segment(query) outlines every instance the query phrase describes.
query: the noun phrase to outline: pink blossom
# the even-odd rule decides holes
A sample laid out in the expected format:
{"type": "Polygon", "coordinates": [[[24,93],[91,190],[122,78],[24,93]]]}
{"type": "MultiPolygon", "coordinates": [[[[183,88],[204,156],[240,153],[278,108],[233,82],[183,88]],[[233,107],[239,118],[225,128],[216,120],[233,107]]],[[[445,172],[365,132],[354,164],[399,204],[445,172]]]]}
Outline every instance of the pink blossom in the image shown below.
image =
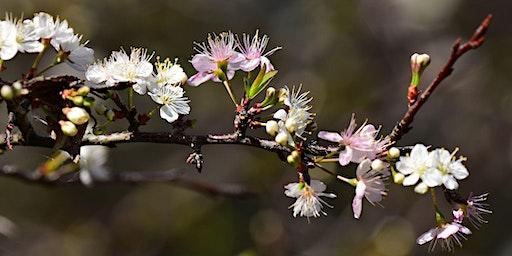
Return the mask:
{"type": "Polygon", "coordinates": [[[266,73],[275,69],[268,58],[272,54],[278,50],[283,48],[279,47],[274,48],[266,53],[264,53],[269,40],[269,36],[264,35],[260,38],[258,34],[258,30],[257,29],[254,36],[251,41],[250,35],[243,34],[243,43],[238,40],[239,49],[245,58],[241,63],[240,67],[243,71],[247,72],[251,71],[255,69],[259,66],[266,65],[266,73]]]}
{"type": "Polygon", "coordinates": [[[379,131],[373,125],[364,123],[360,128],[356,130],[357,125],[355,122],[355,118],[353,114],[348,128],[340,133],[321,131],[319,132],[318,137],[327,141],[336,142],[345,147],[343,151],[340,152],[339,157],[339,163],[343,166],[347,165],[350,162],[359,163],[366,158],[372,160],[376,158],[378,154],[384,151],[390,142],[388,137],[379,139],[377,139],[379,131]]]}
{"type": "Polygon", "coordinates": [[[228,80],[232,79],[236,70],[240,69],[240,64],[245,58],[240,52],[235,51],[236,43],[234,35],[230,32],[225,32],[218,35],[209,35],[207,42],[209,44],[203,43],[195,43],[199,47],[195,49],[198,53],[192,57],[191,63],[198,72],[198,73],[189,78],[188,83],[193,86],[197,86],[207,81],[212,80],[216,82],[222,82],[218,75],[223,73],[221,71],[225,72],[228,80]]]}
{"type": "Polygon", "coordinates": [[[471,194],[467,200],[467,205],[465,206],[465,210],[466,216],[473,225],[478,228],[483,224],[488,222],[485,220],[483,215],[487,214],[491,214],[493,212],[489,208],[489,204],[485,203],[487,199],[488,193],[486,193],[481,195],[475,196],[471,194]]]}
{"type": "Polygon", "coordinates": [[[465,235],[469,235],[473,233],[466,227],[456,222],[441,224],[438,226],[429,230],[417,238],[417,242],[420,246],[428,242],[432,242],[431,243],[429,250],[432,251],[434,250],[438,240],[441,240],[443,249],[449,251],[453,250],[455,244],[462,248],[462,239],[466,239],[465,235]]]}
{"type": "Polygon", "coordinates": [[[381,170],[379,171],[371,169],[371,160],[366,159],[360,163],[356,171],[357,178],[358,180],[352,205],[354,216],[354,218],[359,219],[362,211],[362,201],[364,196],[372,205],[381,202],[383,198],[387,194],[384,182],[389,174],[388,170],[381,170]]]}

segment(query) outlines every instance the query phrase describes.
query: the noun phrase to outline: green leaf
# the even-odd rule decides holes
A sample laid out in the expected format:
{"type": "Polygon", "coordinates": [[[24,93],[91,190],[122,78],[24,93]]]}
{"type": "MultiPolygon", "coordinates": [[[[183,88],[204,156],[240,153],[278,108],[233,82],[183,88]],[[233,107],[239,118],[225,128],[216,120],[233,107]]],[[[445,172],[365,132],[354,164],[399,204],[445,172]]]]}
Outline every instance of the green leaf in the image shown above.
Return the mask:
{"type": "Polygon", "coordinates": [[[264,74],[260,81],[259,80],[259,84],[253,84],[250,89],[249,94],[249,98],[251,99],[255,97],[261,93],[268,85],[273,78],[277,73],[277,71],[269,71],[268,73],[264,74]]]}

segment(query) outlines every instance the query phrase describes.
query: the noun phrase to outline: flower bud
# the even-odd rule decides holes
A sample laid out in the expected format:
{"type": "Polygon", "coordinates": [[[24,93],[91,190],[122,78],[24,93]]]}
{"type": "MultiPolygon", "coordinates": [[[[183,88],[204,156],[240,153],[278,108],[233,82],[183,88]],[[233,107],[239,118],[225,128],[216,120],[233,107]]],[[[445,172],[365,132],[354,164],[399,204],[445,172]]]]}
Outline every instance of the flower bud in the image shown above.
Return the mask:
{"type": "Polygon", "coordinates": [[[280,88],[278,92],[277,96],[278,94],[278,99],[279,103],[284,103],[284,102],[288,96],[288,92],[285,88],[281,88],[281,90],[280,88]]]}
{"type": "Polygon", "coordinates": [[[395,147],[391,147],[388,151],[387,154],[389,158],[394,159],[399,157],[400,155],[400,151],[399,149],[395,147]]]}
{"type": "Polygon", "coordinates": [[[266,98],[269,98],[274,97],[274,96],[276,92],[275,88],[271,87],[269,87],[268,89],[267,87],[266,94],[266,98]]]}
{"type": "Polygon", "coordinates": [[[12,86],[13,86],[14,92],[15,97],[18,97],[22,95],[22,94],[26,94],[27,93],[26,91],[28,90],[24,89],[23,89],[22,85],[19,81],[15,81],[17,82],[14,82],[12,86]]]}
{"type": "Polygon", "coordinates": [[[284,132],[280,132],[276,135],[275,140],[276,142],[281,145],[286,145],[288,142],[288,135],[284,132]]]}
{"type": "Polygon", "coordinates": [[[287,156],[287,162],[292,165],[295,166],[299,163],[300,163],[300,154],[297,150],[293,150],[290,155],[287,156]]]}
{"type": "Polygon", "coordinates": [[[0,94],[3,99],[8,100],[12,100],[14,97],[14,92],[12,87],[8,85],[3,85],[0,89],[0,94]]]}
{"type": "Polygon", "coordinates": [[[402,173],[393,173],[393,181],[397,184],[402,184],[405,177],[402,173]]]}
{"type": "Polygon", "coordinates": [[[89,121],[90,117],[87,111],[82,108],[78,107],[74,107],[70,108],[66,108],[62,109],[62,111],[66,116],[68,120],[77,125],[81,125],[86,123],[89,121]]]}
{"type": "Polygon", "coordinates": [[[69,98],[73,103],[74,105],[78,106],[82,106],[83,104],[83,100],[84,100],[83,96],[72,96],[74,97],[69,97],[69,98]]]}
{"type": "Polygon", "coordinates": [[[72,137],[76,135],[78,131],[75,125],[70,121],[64,121],[60,120],[59,123],[61,127],[61,131],[62,131],[64,135],[72,137]]]}
{"type": "Polygon", "coordinates": [[[114,121],[115,117],[115,114],[113,110],[108,110],[107,112],[106,110],[105,117],[106,117],[108,121],[114,121]]]}
{"type": "Polygon", "coordinates": [[[80,87],[77,91],[77,95],[84,96],[88,96],[86,95],[90,92],[90,88],[87,86],[84,86],[80,87]]]}
{"type": "Polygon", "coordinates": [[[415,192],[420,194],[424,194],[428,191],[428,187],[424,182],[420,182],[414,189],[415,192]]]}
{"type": "Polygon", "coordinates": [[[272,135],[270,136],[275,136],[277,133],[279,129],[279,127],[277,122],[273,120],[269,120],[271,121],[267,121],[265,127],[267,134],[272,135]]]}
{"type": "Polygon", "coordinates": [[[93,106],[95,99],[92,97],[84,97],[83,100],[83,105],[84,107],[88,107],[89,108],[93,106]]]}
{"type": "Polygon", "coordinates": [[[385,169],[386,168],[386,164],[381,160],[380,159],[376,159],[374,160],[373,160],[371,164],[371,168],[376,171],[381,171],[385,169]]]}
{"type": "Polygon", "coordinates": [[[420,54],[416,53],[411,56],[411,66],[412,72],[421,74],[425,68],[429,65],[430,61],[430,56],[426,54],[420,54]]]}
{"type": "Polygon", "coordinates": [[[95,110],[97,114],[101,115],[105,114],[105,113],[107,110],[106,106],[102,104],[96,104],[94,108],[94,110],[95,110]]]}
{"type": "Polygon", "coordinates": [[[286,129],[291,133],[295,133],[293,132],[297,131],[298,127],[297,123],[294,119],[290,118],[289,118],[285,121],[285,125],[286,129]]]}

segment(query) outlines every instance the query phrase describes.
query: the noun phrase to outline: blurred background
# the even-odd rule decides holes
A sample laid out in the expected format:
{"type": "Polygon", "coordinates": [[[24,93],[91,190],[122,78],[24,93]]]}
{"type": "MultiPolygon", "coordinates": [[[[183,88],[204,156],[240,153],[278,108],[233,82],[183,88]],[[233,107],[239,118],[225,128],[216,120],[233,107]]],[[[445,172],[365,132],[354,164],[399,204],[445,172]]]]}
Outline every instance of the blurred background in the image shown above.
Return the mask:
{"type": "MultiPolygon", "coordinates": [[[[174,1],[170,0],[142,1],[38,0],[2,0],[0,11],[31,17],[33,12],[42,11],[68,19],[75,31],[84,34],[99,59],[120,47],[143,46],[163,57],[178,57],[187,74],[192,75],[194,70],[188,61],[193,53],[193,41],[204,41],[208,33],[230,30],[236,33],[253,33],[257,29],[271,37],[269,47],[283,46],[270,59],[280,72],[273,86],[302,84],[314,97],[314,108],[319,126],[327,130],[340,130],[346,127],[353,112],[361,122],[367,117],[373,124],[383,124],[383,133],[388,133],[406,109],[405,94],[410,79],[409,58],[415,52],[430,54],[432,62],[424,74],[423,86],[432,79],[448,57],[452,43],[457,36],[467,38],[488,12],[494,14],[494,20],[483,47],[464,56],[456,66],[455,72],[441,86],[416,117],[413,130],[400,141],[400,145],[423,143],[450,149],[460,146],[460,153],[468,157],[466,164],[471,174],[460,186],[463,194],[489,192],[493,213],[488,217],[489,223],[478,230],[455,253],[459,255],[512,255],[511,206],[512,125],[511,46],[512,1],[419,0],[357,1],[288,0],[276,1],[233,0],[229,1],[203,0],[174,1]]],[[[315,170],[311,175],[328,183],[328,191],[337,193],[338,199],[328,201],[336,207],[327,210],[328,216],[315,219],[293,218],[288,207],[293,201],[283,195],[283,186],[296,180],[294,170],[282,162],[273,154],[256,149],[236,146],[204,147],[205,165],[202,175],[183,163],[190,152],[189,148],[167,145],[136,144],[119,146],[111,152],[110,164],[112,171],[145,171],[182,168],[188,177],[214,184],[237,183],[256,190],[257,196],[245,199],[215,198],[170,184],[114,185],[94,187],[44,187],[0,177],[0,214],[16,224],[14,235],[0,240],[0,255],[244,255],[426,255],[428,246],[415,246],[416,237],[433,226],[434,216],[429,197],[415,194],[412,190],[393,185],[383,207],[373,207],[366,202],[361,220],[354,220],[351,211],[352,189],[315,170]]],[[[199,120],[191,133],[223,133],[229,131],[232,123],[231,104],[223,88],[217,84],[209,83],[196,88],[186,87],[192,109],[190,117],[199,120]]],[[[0,156],[0,164],[13,164],[32,169],[49,156],[50,151],[45,149],[19,147],[0,156]]],[[[17,78],[30,64],[28,58],[18,58],[3,78],[17,78]]],[[[165,131],[171,128],[157,117],[143,131],[165,131]]],[[[138,97],[139,106],[149,108],[150,97],[138,97]]],[[[59,67],[53,74],[75,73],[65,67],[59,67]]]]}

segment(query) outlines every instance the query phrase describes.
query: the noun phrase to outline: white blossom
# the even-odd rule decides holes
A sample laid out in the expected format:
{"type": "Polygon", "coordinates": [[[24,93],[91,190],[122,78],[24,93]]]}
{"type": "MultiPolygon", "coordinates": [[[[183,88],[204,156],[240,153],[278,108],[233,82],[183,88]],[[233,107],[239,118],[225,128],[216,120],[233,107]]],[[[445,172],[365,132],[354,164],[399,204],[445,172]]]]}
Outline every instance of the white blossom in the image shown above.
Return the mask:
{"type": "Polygon", "coordinates": [[[148,93],[155,102],[162,105],[160,109],[160,117],[171,123],[178,119],[179,114],[185,115],[190,112],[190,106],[188,105],[189,101],[188,98],[184,97],[184,91],[182,87],[176,86],[163,86],[153,91],[148,93]]]}
{"type": "Polygon", "coordinates": [[[453,154],[455,153],[450,154],[450,152],[444,149],[436,149],[430,153],[432,156],[432,163],[433,167],[437,169],[441,175],[442,179],[442,182],[447,189],[453,190],[458,188],[458,184],[457,180],[465,179],[469,174],[466,168],[462,163],[465,158],[460,158],[455,161],[453,154]]]}
{"type": "Polygon", "coordinates": [[[16,41],[17,47],[19,52],[37,53],[42,51],[43,45],[39,40],[40,38],[36,30],[32,20],[23,20],[14,18],[12,15],[7,15],[6,21],[13,23],[16,28],[16,41]]]}
{"type": "Polygon", "coordinates": [[[323,210],[322,212],[323,205],[333,208],[328,204],[324,200],[320,198],[322,196],[335,199],[336,195],[331,193],[322,193],[326,190],[326,186],[323,182],[316,180],[311,180],[311,184],[309,185],[303,182],[299,183],[291,183],[285,186],[285,195],[292,198],[298,198],[289,208],[293,208],[293,216],[295,217],[298,215],[302,217],[319,217],[320,214],[327,215],[323,210]]]}
{"type": "Polygon", "coordinates": [[[129,82],[134,83],[133,88],[138,94],[145,94],[147,90],[147,87],[151,82],[153,70],[153,66],[149,61],[153,55],[148,55],[146,49],[138,48],[131,48],[131,52],[129,56],[122,48],[120,51],[114,51],[107,60],[107,58],[96,62],[88,67],[86,73],[86,79],[91,82],[96,84],[93,88],[99,88],[110,87],[121,82],[129,82]]]}
{"type": "Polygon", "coordinates": [[[154,74],[155,82],[158,86],[172,85],[181,84],[185,83],[187,80],[187,76],[184,71],[182,67],[177,63],[177,59],[174,60],[174,62],[167,58],[161,63],[158,58],[155,64],[156,70],[156,74],[154,74]]]}
{"type": "Polygon", "coordinates": [[[68,55],[67,58],[67,63],[73,68],[78,71],[85,71],[89,65],[91,65],[94,61],[94,50],[85,46],[88,42],[82,43],[84,44],[80,43],[82,36],[74,35],[68,39],[70,40],[63,41],[60,45],[60,50],[64,52],[68,55]]]}
{"type": "Polygon", "coordinates": [[[9,21],[0,21],[0,60],[9,60],[13,58],[16,54],[18,50],[18,45],[16,40],[17,30],[15,24],[9,21]]]}
{"type": "Polygon", "coordinates": [[[422,180],[415,189],[417,193],[426,192],[427,187],[433,187],[438,186],[442,184],[442,175],[440,171],[433,166],[432,154],[430,154],[425,146],[421,144],[416,144],[413,148],[410,154],[406,156],[401,156],[399,161],[396,164],[397,170],[406,176],[403,181],[403,185],[406,186],[415,185],[420,179],[422,180]]]}

